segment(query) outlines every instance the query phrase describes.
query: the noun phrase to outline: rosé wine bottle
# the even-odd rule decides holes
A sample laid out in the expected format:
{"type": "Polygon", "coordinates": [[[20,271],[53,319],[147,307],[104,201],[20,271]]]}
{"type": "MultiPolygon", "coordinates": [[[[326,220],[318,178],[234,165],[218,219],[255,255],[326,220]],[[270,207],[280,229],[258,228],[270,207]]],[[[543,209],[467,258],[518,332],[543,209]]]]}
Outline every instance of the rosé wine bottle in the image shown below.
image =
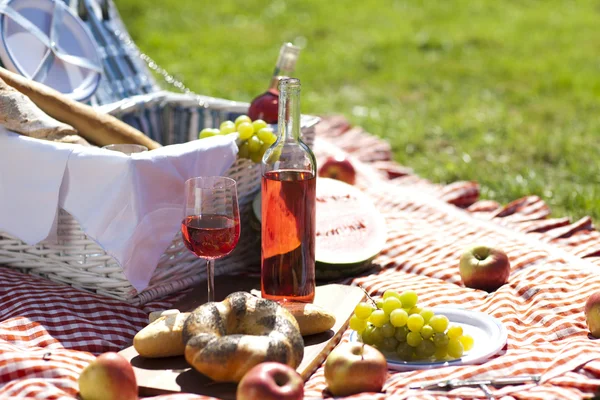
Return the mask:
{"type": "Polygon", "coordinates": [[[263,298],[279,301],[313,302],[315,292],[315,240],[316,160],[311,150],[300,138],[300,81],[296,79],[282,79],[279,84],[279,120],[277,141],[266,151],[262,161],[262,176],[261,195],[262,199],[261,254],[261,290],[263,298]]]}

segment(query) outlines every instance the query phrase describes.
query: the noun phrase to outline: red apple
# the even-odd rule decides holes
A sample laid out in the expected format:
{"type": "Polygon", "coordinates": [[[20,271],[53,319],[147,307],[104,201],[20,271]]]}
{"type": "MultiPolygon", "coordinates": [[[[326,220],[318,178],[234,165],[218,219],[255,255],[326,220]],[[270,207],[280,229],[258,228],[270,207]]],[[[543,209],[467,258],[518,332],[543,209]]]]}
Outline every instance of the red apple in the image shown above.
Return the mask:
{"type": "Polygon", "coordinates": [[[319,169],[318,176],[340,180],[352,185],[355,183],[356,177],[356,170],[350,161],[345,157],[341,155],[334,156],[329,156],[319,169]]]}
{"type": "Polygon", "coordinates": [[[380,392],[387,378],[387,361],[383,354],[375,348],[369,345],[358,342],[347,342],[339,345],[330,353],[326,360],[324,368],[324,372],[329,391],[335,396],[347,396],[358,393],[365,392],[380,392]]]}
{"type": "Polygon", "coordinates": [[[600,338],[600,292],[596,292],[590,296],[586,302],[585,306],[585,310],[586,322],[587,326],[590,331],[591,335],[597,338],[600,338]]]}
{"type": "Polygon", "coordinates": [[[300,375],[291,367],[287,365],[275,362],[265,362],[255,366],[246,373],[238,384],[236,396],[237,400],[301,400],[304,396],[304,382],[300,375]]]}
{"type": "Polygon", "coordinates": [[[78,380],[80,395],[83,400],[138,400],[138,387],[134,371],[128,360],[119,354],[114,352],[109,352],[100,355],[83,370],[78,380]]]}
{"type": "Polygon", "coordinates": [[[459,266],[460,275],[465,286],[472,288],[488,291],[494,291],[507,282],[510,274],[511,269],[509,259],[505,252],[497,248],[490,246],[479,244],[466,249],[461,256],[459,266]]]}

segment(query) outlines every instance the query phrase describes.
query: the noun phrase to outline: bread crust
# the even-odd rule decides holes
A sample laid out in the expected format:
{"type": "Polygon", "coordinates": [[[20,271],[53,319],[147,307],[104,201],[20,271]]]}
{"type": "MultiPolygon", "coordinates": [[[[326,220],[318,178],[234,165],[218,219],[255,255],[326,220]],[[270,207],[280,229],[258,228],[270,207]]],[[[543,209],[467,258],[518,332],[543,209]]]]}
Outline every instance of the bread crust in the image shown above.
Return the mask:
{"type": "Polygon", "coordinates": [[[229,295],[224,301],[207,303],[194,310],[186,320],[183,328],[182,339],[185,346],[184,354],[187,362],[199,372],[216,381],[227,382],[238,382],[249,369],[264,361],[275,361],[297,368],[302,360],[304,353],[304,344],[297,321],[291,313],[274,301],[257,298],[246,292],[236,292],[229,295]]]}
{"type": "Polygon", "coordinates": [[[160,317],[148,325],[134,336],[133,345],[139,355],[148,358],[157,358],[183,355],[185,347],[182,341],[182,332],[185,321],[189,314],[185,313],[177,313],[179,314],[165,315],[160,317]]]}
{"type": "Polygon", "coordinates": [[[283,307],[291,313],[295,318],[300,328],[301,334],[305,336],[321,333],[329,330],[334,327],[336,320],[335,315],[323,308],[311,303],[304,303],[290,302],[283,304],[283,307]]]}

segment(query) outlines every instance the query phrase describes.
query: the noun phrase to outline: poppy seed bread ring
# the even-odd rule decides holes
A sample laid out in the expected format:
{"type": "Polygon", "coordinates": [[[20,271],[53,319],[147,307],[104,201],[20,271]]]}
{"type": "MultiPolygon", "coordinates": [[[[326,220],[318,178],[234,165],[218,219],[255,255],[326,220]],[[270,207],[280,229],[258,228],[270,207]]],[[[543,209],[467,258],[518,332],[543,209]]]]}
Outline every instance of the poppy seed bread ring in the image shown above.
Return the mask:
{"type": "Polygon", "coordinates": [[[226,382],[239,382],[246,372],[256,365],[266,361],[273,361],[289,365],[294,369],[298,367],[304,355],[304,343],[297,322],[291,313],[274,301],[258,298],[246,292],[234,292],[221,302],[212,302],[204,304],[195,309],[186,320],[183,329],[182,339],[185,346],[185,359],[194,369],[215,381],[226,382]]]}

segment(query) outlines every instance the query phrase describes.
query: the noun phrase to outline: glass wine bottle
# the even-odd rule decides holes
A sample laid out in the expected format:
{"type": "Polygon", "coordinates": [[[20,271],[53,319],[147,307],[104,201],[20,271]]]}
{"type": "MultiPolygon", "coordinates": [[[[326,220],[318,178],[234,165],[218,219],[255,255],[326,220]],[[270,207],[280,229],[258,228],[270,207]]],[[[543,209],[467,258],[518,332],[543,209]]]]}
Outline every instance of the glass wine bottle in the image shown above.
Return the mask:
{"type": "Polygon", "coordinates": [[[300,48],[289,43],[285,43],[281,48],[277,62],[270,85],[267,91],[256,97],[251,103],[248,111],[248,115],[252,120],[261,119],[270,124],[277,124],[278,116],[278,109],[279,97],[278,84],[281,79],[291,76],[295,68],[296,62],[300,52],[300,48]]]}
{"type": "Polygon", "coordinates": [[[262,195],[261,224],[261,290],[263,298],[279,301],[313,302],[315,292],[315,244],[316,160],[311,150],[300,138],[300,80],[286,78],[279,81],[279,119],[277,140],[264,154],[261,166],[262,174],[261,197],[262,195]]]}

